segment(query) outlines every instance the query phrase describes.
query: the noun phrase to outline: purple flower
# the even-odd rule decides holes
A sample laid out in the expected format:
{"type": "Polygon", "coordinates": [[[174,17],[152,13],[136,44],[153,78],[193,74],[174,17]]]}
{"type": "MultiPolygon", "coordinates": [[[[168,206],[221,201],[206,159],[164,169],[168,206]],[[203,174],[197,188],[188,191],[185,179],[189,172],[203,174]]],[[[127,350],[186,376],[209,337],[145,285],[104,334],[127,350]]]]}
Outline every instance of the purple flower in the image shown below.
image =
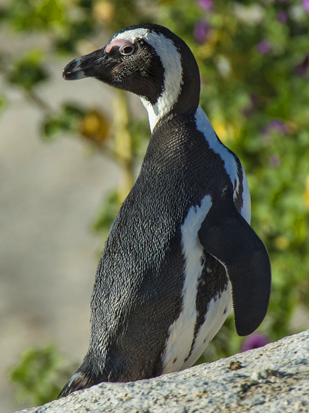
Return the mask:
{"type": "Polygon", "coordinates": [[[207,39],[211,26],[208,24],[202,21],[201,21],[197,23],[194,28],[194,37],[197,43],[203,44],[207,39]]]}
{"type": "Polygon", "coordinates": [[[211,0],[198,0],[199,5],[202,10],[205,11],[211,11],[213,7],[213,1],[211,0]]]}
{"type": "Polygon", "coordinates": [[[271,45],[267,40],[263,40],[256,45],[256,49],[258,53],[263,55],[268,53],[272,50],[272,46],[271,45]]]}
{"type": "Polygon", "coordinates": [[[307,75],[309,66],[309,54],[307,54],[302,62],[295,67],[295,73],[300,76],[303,77],[304,77],[307,75]]]}
{"type": "Polygon", "coordinates": [[[302,0],[303,4],[303,6],[305,13],[309,14],[309,0],[302,0]]]}
{"type": "Polygon", "coordinates": [[[265,345],[269,343],[270,340],[264,335],[259,333],[255,333],[247,337],[244,341],[242,345],[242,351],[246,351],[265,346],[265,345]]]}
{"type": "Polygon", "coordinates": [[[288,20],[288,14],[287,12],[282,10],[277,13],[276,17],[279,22],[283,24],[286,24],[288,20]]]}
{"type": "Polygon", "coordinates": [[[273,132],[277,132],[282,134],[285,135],[289,134],[291,131],[289,126],[280,120],[274,119],[270,121],[263,130],[262,133],[266,138],[273,132]]]}

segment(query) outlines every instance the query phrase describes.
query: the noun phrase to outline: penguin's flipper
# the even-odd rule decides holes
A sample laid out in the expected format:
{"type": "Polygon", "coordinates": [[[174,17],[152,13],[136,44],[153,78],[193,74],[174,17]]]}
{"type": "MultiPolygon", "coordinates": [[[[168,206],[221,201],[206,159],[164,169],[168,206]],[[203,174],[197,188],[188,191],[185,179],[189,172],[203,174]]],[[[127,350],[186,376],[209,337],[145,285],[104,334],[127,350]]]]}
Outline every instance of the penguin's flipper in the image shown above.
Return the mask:
{"type": "Polygon", "coordinates": [[[217,259],[225,268],[232,286],[233,303],[235,322],[237,333],[241,336],[247,335],[251,333],[258,327],[265,317],[268,308],[271,285],[271,271],[269,258],[265,247],[263,243],[254,231],[237,210],[234,204],[232,195],[225,193],[223,197],[212,205],[203,222],[198,234],[201,243],[205,250],[217,259]]]}

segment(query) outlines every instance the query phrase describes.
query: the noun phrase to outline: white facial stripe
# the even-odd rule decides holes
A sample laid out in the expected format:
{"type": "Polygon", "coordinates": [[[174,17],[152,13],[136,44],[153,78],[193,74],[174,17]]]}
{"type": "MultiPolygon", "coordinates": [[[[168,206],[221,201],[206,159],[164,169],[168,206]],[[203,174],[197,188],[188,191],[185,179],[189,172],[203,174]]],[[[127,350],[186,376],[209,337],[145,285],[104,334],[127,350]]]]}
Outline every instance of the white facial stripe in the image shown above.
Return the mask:
{"type": "Polygon", "coordinates": [[[192,206],[189,210],[186,218],[181,228],[182,238],[182,249],[185,259],[185,279],[182,293],[183,301],[183,306],[178,318],[169,328],[169,334],[162,360],[163,362],[163,373],[180,370],[183,366],[184,362],[190,351],[194,334],[194,329],[197,315],[196,310],[196,300],[198,281],[203,269],[202,259],[203,253],[203,248],[198,239],[198,232],[204,219],[212,204],[211,198],[208,194],[202,201],[200,207],[192,206]]]}
{"type": "Polygon", "coordinates": [[[135,29],[121,33],[114,38],[113,41],[120,39],[130,40],[133,44],[135,38],[141,38],[143,39],[154,48],[161,61],[164,68],[164,89],[162,94],[155,105],[151,105],[145,98],[141,98],[141,100],[147,110],[148,114],[151,132],[153,130],[158,120],[168,113],[177,100],[181,90],[181,86],[183,82],[182,77],[182,71],[181,56],[171,39],[166,38],[164,35],[149,31],[146,29],[141,28],[139,29],[135,29]]]}

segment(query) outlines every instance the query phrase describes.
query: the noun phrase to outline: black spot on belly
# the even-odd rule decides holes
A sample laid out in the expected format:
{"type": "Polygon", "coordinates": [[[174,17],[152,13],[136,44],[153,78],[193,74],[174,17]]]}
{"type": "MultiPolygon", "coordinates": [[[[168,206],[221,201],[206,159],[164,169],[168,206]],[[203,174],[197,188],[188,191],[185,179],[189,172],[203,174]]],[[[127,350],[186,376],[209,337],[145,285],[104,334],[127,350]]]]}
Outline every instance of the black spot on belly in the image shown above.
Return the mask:
{"type": "Polygon", "coordinates": [[[173,360],[172,364],[175,364],[177,360],[177,358],[176,356],[173,360]]]}

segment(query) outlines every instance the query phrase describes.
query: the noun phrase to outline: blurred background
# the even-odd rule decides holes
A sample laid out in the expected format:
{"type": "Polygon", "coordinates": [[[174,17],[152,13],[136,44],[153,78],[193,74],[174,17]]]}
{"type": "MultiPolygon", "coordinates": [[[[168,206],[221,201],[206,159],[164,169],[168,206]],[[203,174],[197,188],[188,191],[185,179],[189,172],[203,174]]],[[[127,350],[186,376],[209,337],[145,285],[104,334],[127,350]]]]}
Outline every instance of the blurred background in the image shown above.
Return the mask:
{"type": "Polygon", "coordinates": [[[79,364],[87,350],[90,331],[90,298],[97,264],[110,224],[137,175],[150,135],[146,113],[138,98],[110,88],[93,79],[67,83],[61,79],[62,68],[72,59],[104,46],[115,31],[132,24],[151,22],[167,26],[189,44],[199,64],[202,82],[201,103],[221,140],[239,156],[247,175],[252,199],[252,226],[267,246],[272,264],[273,282],[269,312],[258,331],[244,340],[236,335],[232,314],[199,361],[210,361],[277,340],[284,336],[309,328],[309,242],[308,237],[309,203],[309,0],[214,1],[206,0],[0,0],[0,332],[0,411],[7,412],[46,402],[56,397],[61,387],[79,364]]]}

